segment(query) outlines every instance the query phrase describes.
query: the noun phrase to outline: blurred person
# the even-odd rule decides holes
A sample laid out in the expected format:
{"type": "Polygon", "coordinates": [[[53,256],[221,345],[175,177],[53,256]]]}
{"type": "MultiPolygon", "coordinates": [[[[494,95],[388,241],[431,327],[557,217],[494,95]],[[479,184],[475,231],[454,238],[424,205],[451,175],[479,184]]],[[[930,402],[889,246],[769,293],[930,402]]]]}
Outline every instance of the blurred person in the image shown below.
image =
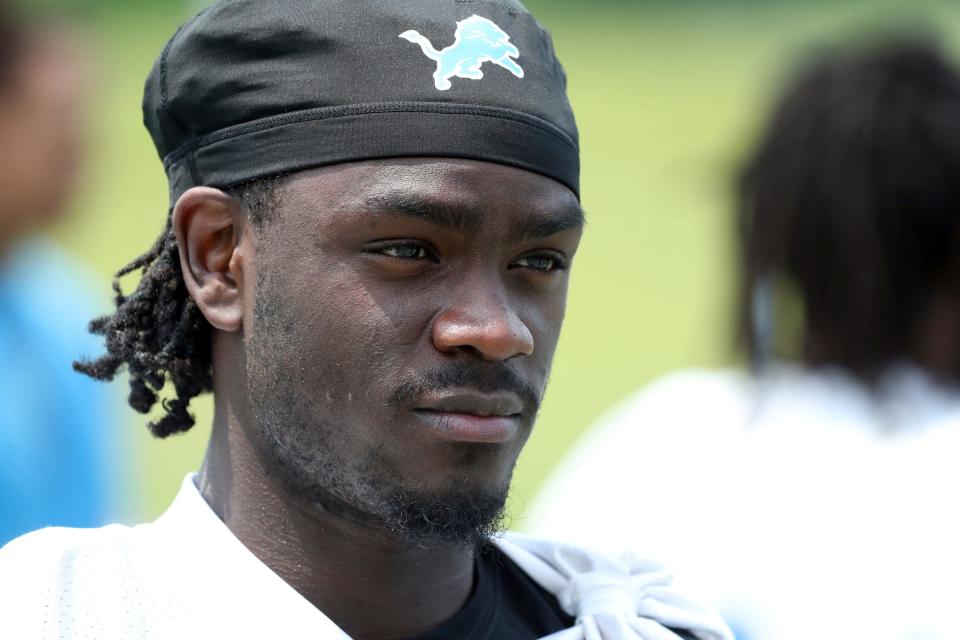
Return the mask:
{"type": "Polygon", "coordinates": [[[549,35],[519,3],[505,0],[358,3],[351,0],[228,0],[217,3],[182,27],[163,50],[146,83],[143,116],[169,177],[171,201],[166,228],[150,250],[121,271],[143,274],[134,292],[118,295],[116,312],[94,321],[92,330],[106,336],[107,353],[77,369],[105,381],[127,369],[133,409],[162,411],[148,426],[159,438],[191,429],[190,399],[212,390],[215,406],[212,436],[200,474],[188,475],[171,507],[153,524],[87,530],[52,528],[24,536],[0,550],[0,637],[269,637],[466,639],[726,640],[729,633],[717,616],[679,595],[658,565],[498,532],[515,461],[533,426],[564,315],[568,275],[582,233],[577,130],[549,35]]]}
{"type": "Polygon", "coordinates": [[[954,507],[960,478],[960,240],[960,77],[934,44],[903,38],[834,52],[805,67],[788,87],[740,177],[738,228],[741,270],[740,325],[756,371],[686,371],[653,382],[598,422],[555,471],[530,509],[529,531],[612,547],[640,548],[673,564],[688,587],[713,601],[741,637],[769,640],[862,638],[900,640],[960,638],[955,602],[960,595],[960,512],[954,507]],[[791,327],[802,327],[793,358],[789,358],[791,327]]]}
{"type": "Polygon", "coordinates": [[[123,491],[116,475],[118,439],[113,395],[71,371],[71,361],[81,354],[94,354],[100,345],[85,330],[85,317],[93,308],[90,302],[99,298],[79,267],[52,244],[36,236],[62,213],[73,186],[80,158],[81,120],[85,71],[78,44],[64,30],[19,24],[9,7],[0,7],[0,271],[0,544],[31,530],[50,525],[97,526],[117,517],[123,491]]]}

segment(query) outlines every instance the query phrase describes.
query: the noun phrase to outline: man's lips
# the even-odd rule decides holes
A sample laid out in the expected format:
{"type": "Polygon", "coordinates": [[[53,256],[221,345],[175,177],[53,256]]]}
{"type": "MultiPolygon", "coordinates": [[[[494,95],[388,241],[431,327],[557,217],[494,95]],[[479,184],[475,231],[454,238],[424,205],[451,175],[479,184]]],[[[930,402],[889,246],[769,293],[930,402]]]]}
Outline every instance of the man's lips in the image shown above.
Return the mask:
{"type": "Polygon", "coordinates": [[[416,404],[415,410],[433,411],[438,412],[468,414],[483,417],[499,417],[518,416],[524,412],[524,403],[517,395],[510,393],[484,393],[466,390],[451,392],[433,392],[421,397],[416,404]]]}
{"type": "Polygon", "coordinates": [[[519,430],[524,409],[524,402],[516,395],[507,393],[489,394],[467,391],[432,393],[420,399],[413,411],[424,423],[445,439],[467,442],[490,443],[504,442],[514,437],[519,430]]]}

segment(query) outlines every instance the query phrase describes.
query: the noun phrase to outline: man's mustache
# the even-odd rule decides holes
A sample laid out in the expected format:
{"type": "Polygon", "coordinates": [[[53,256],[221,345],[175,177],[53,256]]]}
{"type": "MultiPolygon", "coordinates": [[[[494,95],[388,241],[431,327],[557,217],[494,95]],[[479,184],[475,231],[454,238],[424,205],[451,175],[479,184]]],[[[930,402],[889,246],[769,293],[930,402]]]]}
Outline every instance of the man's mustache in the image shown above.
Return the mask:
{"type": "Polygon", "coordinates": [[[539,392],[511,368],[503,363],[489,364],[466,362],[460,362],[420,374],[398,386],[391,395],[390,404],[398,408],[408,407],[430,393],[468,389],[486,393],[499,393],[508,392],[517,395],[523,402],[526,408],[524,414],[535,415],[541,401],[539,392]]]}

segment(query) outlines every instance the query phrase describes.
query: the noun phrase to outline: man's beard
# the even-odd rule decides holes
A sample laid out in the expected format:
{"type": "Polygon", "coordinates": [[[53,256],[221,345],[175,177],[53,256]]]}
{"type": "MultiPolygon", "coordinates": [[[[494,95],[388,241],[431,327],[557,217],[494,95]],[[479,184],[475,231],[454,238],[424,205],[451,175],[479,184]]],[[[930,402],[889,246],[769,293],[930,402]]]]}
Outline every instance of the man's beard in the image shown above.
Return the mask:
{"type": "MultiPolygon", "coordinates": [[[[289,425],[305,423],[288,414],[260,410],[257,417],[267,470],[282,483],[288,493],[338,517],[370,527],[379,528],[412,545],[427,548],[441,543],[480,547],[502,528],[509,486],[505,485],[496,490],[486,491],[478,488],[464,489],[451,485],[448,489],[424,490],[405,488],[403,481],[380,449],[372,449],[363,460],[347,460],[338,452],[336,435],[315,440],[308,448],[299,438],[281,438],[289,425]]],[[[284,407],[282,403],[272,407],[284,407]]]]}
{"type": "MultiPolygon", "coordinates": [[[[337,516],[390,532],[399,539],[424,548],[439,544],[481,546],[502,527],[510,483],[494,488],[467,487],[452,478],[447,488],[429,490],[410,487],[413,483],[406,481],[381,443],[351,454],[344,423],[332,414],[329,402],[323,411],[315,394],[304,392],[304,385],[297,373],[305,370],[291,322],[283,320],[286,311],[262,280],[259,284],[254,327],[250,337],[247,376],[249,397],[254,417],[255,441],[267,470],[282,483],[287,492],[337,516]]],[[[535,414],[540,397],[511,370],[486,363],[478,367],[462,363],[399,386],[389,401],[393,404],[406,402],[427,390],[466,384],[485,392],[504,388],[522,396],[535,414]]],[[[496,455],[490,445],[470,443],[452,444],[463,463],[478,462],[478,458],[496,455]]]]}

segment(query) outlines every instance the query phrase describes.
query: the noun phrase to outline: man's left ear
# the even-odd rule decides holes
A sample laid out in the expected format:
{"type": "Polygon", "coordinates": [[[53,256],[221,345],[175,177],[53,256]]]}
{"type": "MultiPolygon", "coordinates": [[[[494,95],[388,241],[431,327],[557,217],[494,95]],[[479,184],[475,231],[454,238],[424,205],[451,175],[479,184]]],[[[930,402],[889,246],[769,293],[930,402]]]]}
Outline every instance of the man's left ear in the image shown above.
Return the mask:
{"type": "Polygon", "coordinates": [[[246,225],[246,212],[239,203],[221,190],[208,187],[195,187],[188,190],[178,199],[172,214],[172,224],[178,242],[183,278],[189,293],[208,322],[217,329],[230,332],[239,330],[242,326],[243,310],[243,271],[245,263],[241,241],[246,225]]]}

